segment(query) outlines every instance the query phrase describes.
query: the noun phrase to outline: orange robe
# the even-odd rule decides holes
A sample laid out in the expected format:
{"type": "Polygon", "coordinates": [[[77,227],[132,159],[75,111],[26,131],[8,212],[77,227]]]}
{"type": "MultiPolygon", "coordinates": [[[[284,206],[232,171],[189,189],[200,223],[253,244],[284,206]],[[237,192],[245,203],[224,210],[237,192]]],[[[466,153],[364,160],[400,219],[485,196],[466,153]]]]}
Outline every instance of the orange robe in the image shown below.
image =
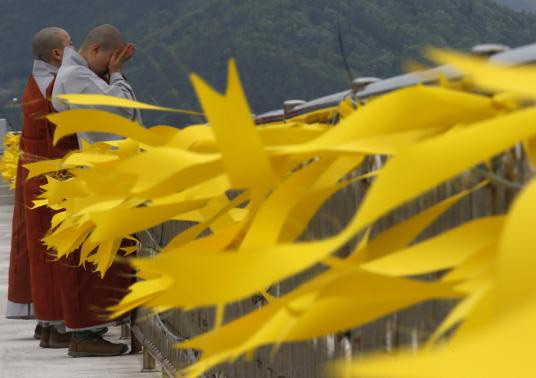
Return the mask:
{"type": "MultiPolygon", "coordinates": [[[[114,263],[103,280],[96,272],[78,266],[78,253],[74,252],[68,257],[54,262],[54,252],[47,249],[41,241],[49,229],[54,211],[47,207],[31,208],[32,201],[42,192],[41,185],[47,181],[43,176],[24,181],[23,192],[25,208],[24,216],[26,224],[26,232],[32,284],[32,296],[37,319],[44,321],[64,321],[68,330],[75,330],[97,328],[109,323],[102,315],[105,308],[121,299],[125,294],[131,281],[129,267],[114,263]]],[[[54,147],[53,142],[54,125],[42,116],[54,111],[49,101],[42,97],[34,80],[30,78],[23,100],[24,126],[21,141],[24,163],[44,159],[56,159],[79,147],[76,135],[65,137],[54,147]]],[[[47,88],[47,99],[51,95],[54,81],[47,88]]]]}
{"type": "Polygon", "coordinates": [[[34,319],[35,317],[32,301],[30,270],[26,238],[26,228],[24,218],[23,189],[23,168],[19,158],[16,180],[14,208],[12,222],[12,233],[9,272],[8,289],[8,302],[7,306],[6,317],[12,319],[34,319]]]}

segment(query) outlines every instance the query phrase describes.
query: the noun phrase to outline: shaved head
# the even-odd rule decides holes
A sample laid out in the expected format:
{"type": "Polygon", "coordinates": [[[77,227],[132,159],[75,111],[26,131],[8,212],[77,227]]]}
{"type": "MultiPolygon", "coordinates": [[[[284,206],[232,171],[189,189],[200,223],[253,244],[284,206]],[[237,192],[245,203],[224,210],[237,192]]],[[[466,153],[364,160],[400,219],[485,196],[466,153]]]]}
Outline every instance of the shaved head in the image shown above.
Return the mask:
{"type": "Polygon", "coordinates": [[[125,45],[124,39],[120,31],[115,26],[108,24],[103,24],[92,29],[88,34],[82,43],[80,49],[83,51],[89,49],[93,45],[99,45],[101,49],[107,51],[120,48],[125,45]]]}
{"type": "Polygon", "coordinates": [[[112,61],[113,69],[121,68],[123,63],[131,57],[134,51],[134,44],[126,44],[125,40],[119,29],[112,25],[108,24],[103,24],[92,29],[87,35],[80,47],[79,53],[86,61],[90,69],[99,76],[107,75],[110,71],[110,66],[112,61]],[[121,62],[116,62],[118,58],[121,62]]]}
{"type": "Polygon", "coordinates": [[[50,63],[53,61],[53,50],[56,49],[63,50],[67,43],[70,43],[70,36],[65,30],[58,27],[48,27],[41,30],[35,34],[32,43],[33,51],[35,59],[50,63]]]}

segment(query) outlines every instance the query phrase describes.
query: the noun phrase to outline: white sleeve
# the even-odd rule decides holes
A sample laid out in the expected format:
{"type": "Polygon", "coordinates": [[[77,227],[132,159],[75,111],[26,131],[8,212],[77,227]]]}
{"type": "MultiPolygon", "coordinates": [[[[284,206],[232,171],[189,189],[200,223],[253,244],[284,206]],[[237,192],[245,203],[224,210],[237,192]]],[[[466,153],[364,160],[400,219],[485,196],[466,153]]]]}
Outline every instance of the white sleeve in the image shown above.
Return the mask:
{"type": "MultiPolygon", "coordinates": [[[[126,81],[121,73],[115,72],[110,76],[110,85],[96,75],[87,77],[79,91],[73,92],[74,93],[100,94],[105,95],[132,100],[135,100],[134,92],[130,84],[126,81]]],[[[119,115],[134,121],[136,115],[135,109],[118,107],[96,106],[92,108],[108,111],[119,115]]]]}
{"type": "MultiPolygon", "coordinates": [[[[110,85],[92,72],[77,68],[76,70],[60,75],[54,87],[53,96],[64,94],[99,94],[113,96],[126,99],[135,100],[135,96],[131,86],[120,73],[111,74],[110,85]]],[[[72,109],[97,109],[113,113],[135,121],[141,124],[141,117],[137,109],[94,105],[84,105],[68,104],[58,99],[53,97],[53,106],[58,111],[64,111],[72,109]]],[[[78,133],[79,138],[81,137],[91,143],[102,141],[120,139],[117,135],[95,132],[87,133],[78,133]]]]}

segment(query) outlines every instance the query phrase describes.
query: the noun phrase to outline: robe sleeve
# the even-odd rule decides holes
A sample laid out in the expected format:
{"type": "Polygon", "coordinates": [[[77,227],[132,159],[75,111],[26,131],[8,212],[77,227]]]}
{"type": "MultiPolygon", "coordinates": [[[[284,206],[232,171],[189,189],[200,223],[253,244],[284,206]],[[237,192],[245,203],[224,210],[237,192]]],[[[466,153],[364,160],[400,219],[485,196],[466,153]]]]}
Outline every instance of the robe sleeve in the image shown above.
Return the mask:
{"type": "MultiPolygon", "coordinates": [[[[59,94],[77,93],[80,94],[99,94],[118,97],[132,100],[136,100],[134,92],[131,86],[121,73],[112,73],[109,84],[98,76],[88,71],[79,69],[70,76],[70,80],[65,80],[56,90],[56,85],[54,95],[59,94]]],[[[53,104],[56,110],[61,111],[72,109],[86,109],[91,108],[110,112],[140,123],[141,125],[141,116],[137,109],[118,107],[91,105],[92,106],[71,104],[67,105],[59,101],[53,100],[53,104]]],[[[112,134],[96,132],[78,133],[79,138],[84,139],[91,143],[102,141],[122,139],[121,137],[112,134]]]]}
{"type": "MultiPolygon", "coordinates": [[[[80,91],[74,91],[71,93],[92,94],[99,94],[117,97],[131,100],[135,100],[134,92],[131,86],[121,73],[116,72],[111,75],[109,84],[100,78],[92,75],[88,77],[80,91]]],[[[93,108],[100,109],[114,113],[134,121],[137,115],[135,109],[129,108],[98,106],[94,106],[93,108]]],[[[71,108],[75,108],[77,106],[71,106],[71,108]]]]}

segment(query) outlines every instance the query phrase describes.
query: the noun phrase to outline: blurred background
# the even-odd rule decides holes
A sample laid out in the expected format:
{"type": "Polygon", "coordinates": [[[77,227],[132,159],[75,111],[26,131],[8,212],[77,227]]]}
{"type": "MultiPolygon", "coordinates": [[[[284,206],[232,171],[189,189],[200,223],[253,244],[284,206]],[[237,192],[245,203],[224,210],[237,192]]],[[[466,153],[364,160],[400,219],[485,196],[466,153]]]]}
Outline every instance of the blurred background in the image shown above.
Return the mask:
{"type": "MultiPolygon", "coordinates": [[[[86,32],[94,26],[104,23],[114,24],[122,30],[128,40],[137,44],[136,56],[127,65],[125,73],[133,84],[139,100],[162,105],[196,110],[200,108],[188,78],[189,72],[196,72],[221,91],[225,87],[227,61],[231,56],[236,58],[245,89],[253,112],[257,114],[280,107],[284,100],[294,98],[306,100],[350,88],[351,77],[366,76],[388,77],[400,73],[402,64],[409,59],[419,59],[421,46],[430,45],[466,49],[476,44],[490,42],[507,44],[513,46],[536,42],[536,2],[531,0],[237,0],[101,0],[83,1],[61,0],[0,0],[0,33],[2,40],[0,57],[0,118],[7,118],[11,128],[17,130],[21,127],[20,98],[32,65],[31,39],[34,33],[45,26],[61,26],[71,33],[75,45],[79,45],[86,32]],[[348,63],[347,70],[341,51],[341,39],[348,63]]],[[[147,125],[166,124],[180,127],[200,120],[193,117],[154,112],[144,112],[144,120],[147,125]]]]}

